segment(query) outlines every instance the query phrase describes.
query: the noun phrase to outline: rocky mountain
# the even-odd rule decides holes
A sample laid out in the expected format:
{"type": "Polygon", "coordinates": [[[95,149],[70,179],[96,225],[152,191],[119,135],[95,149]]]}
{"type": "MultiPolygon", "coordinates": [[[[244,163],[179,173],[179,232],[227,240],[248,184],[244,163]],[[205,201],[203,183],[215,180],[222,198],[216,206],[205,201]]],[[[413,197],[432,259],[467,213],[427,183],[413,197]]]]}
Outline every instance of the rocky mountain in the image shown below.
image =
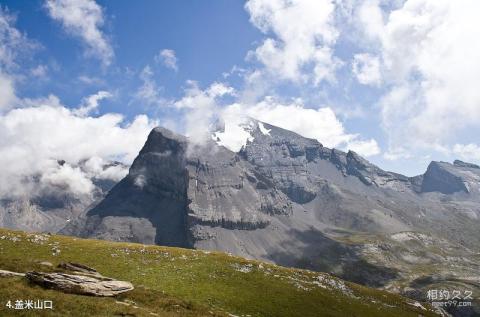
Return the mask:
{"type": "Polygon", "coordinates": [[[203,144],[194,144],[184,137],[162,128],[154,129],[131,167],[128,175],[114,187],[101,202],[63,230],[66,234],[102,239],[225,251],[245,257],[270,261],[283,265],[330,272],[352,281],[405,293],[421,298],[425,289],[436,283],[449,284],[452,280],[479,290],[480,194],[480,167],[456,160],[454,164],[432,161],[424,175],[408,177],[380,169],[351,150],[347,153],[325,147],[317,141],[277,127],[251,119],[242,125],[245,135],[245,142],[240,151],[234,152],[227,148],[220,132],[203,144]]]}
{"type": "MultiPolygon", "coordinates": [[[[423,176],[409,177],[383,170],[352,151],[345,152],[325,147],[317,141],[259,121],[249,119],[235,128],[236,148],[230,146],[232,136],[225,126],[202,144],[193,143],[187,138],[162,128],[154,129],[124,178],[105,195],[112,184],[97,184],[98,198],[78,204],[75,212],[65,213],[71,206],[66,198],[56,209],[52,203],[43,206],[39,201],[22,202],[20,209],[37,217],[46,217],[26,229],[45,231],[38,223],[49,223],[48,230],[63,228],[60,233],[82,237],[224,251],[248,258],[264,260],[283,265],[328,272],[348,280],[405,294],[416,299],[425,300],[426,291],[433,287],[461,287],[480,291],[480,167],[459,160],[452,163],[432,162],[423,176]]],[[[14,217],[18,223],[30,223],[19,216],[8,218],[8,212],[3,212],[2,224],[10,228],[14,217]]]]}

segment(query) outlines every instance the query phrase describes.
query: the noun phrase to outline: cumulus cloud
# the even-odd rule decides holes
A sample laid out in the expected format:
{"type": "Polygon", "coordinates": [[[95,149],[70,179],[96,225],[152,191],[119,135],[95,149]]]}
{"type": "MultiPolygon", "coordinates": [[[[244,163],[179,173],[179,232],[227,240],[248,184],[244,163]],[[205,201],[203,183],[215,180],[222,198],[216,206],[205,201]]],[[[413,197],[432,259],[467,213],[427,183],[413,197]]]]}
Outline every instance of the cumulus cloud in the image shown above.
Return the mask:
{"type": "Polygon", "coordinates": [[[475,13],[480,9],[480,2],[472,0],[446,1],[408,0],[391,11],[383,11],[379,1],[365,0],[359,12],[364,22],[364,29],[373,46],[377,48],[377,56],[381,61],[381,72],[384,80],[388,83],[387,92],[380,100],[382,121],[389,140],[389,153],[391,158],[407,156],[419,149],[428,149],[446,153],[455,135],[477,126],[480,119],[480,91],[476,85],[480,71],[480,42],[476,40],[480,23],[475,13]]]}
{"type": "Polygon", "coordinates": [[[183,110],[184,116],[184,126],[186,135],[195,143],[203,143],[210,135],[210,126],[216,119],[221,106],[220,99],[225,96],[232,96],[235,94],[235,90],[231,87],[222,83],[214,83],[204,90],[200,89],[197,82],[193,81],[189,81],[183,97],[175,102],[174,105],[177,109],[183,110]]]}
{"type": "Polygon", "coordinates": [[[160,93],[163,89],[162,87],[158,86],[156,82],[153,77],[154,74],[149,65],[148,65],[143,68],[140,74],[140,80],[142,81],[142,85],[137,90],[134,97],[138,100],[150,106],[159,106],[164,104],[165,100],[160,93]]]}
{"type": "Polygon", "coordinates": [[[78,108],[74,110],[74,114],[80,116],[85,116],[89,114],[93,111],[97,109],[100,101],[107,98],[111,98],[112,96],[111,92],[105,91],[100,91],[95,94],[89,96],[82,101],[82,105],[78,108]]]}
{"type": "Polygon", "coordinates": [[[78,194],[88,193],[91,189],[91,181],[93,177],[106,178],[117,180],[125,173],[125,168],[117,167],[109,170],[113,165],[98,169],[98,162],[108,162],[116,160],[127,164],[131,163],[144,143],[149,132],[158,123],[148,119],[145,115],[138,116],[131,122],[126,122],[122,115],[111,113],[96,117],[86,116],[77,114],[77,109],[70,109],[60,104],[58,98],[52,96],[42,100],[28,100],[24,103],[29,106],[11,110],[0,117],[0,173],[3,177],[0,181],[0,197],[16,195],[33,195],[40,190],[39,185],[33,186],[33,179],[40,180],[40,186],[58,186],[70,189],[78,194]],[[65,160],[64,164],[59,164],[57,160],[65,160]],[[87,167],[81,169],[77,168],[83,164],[87,167]],[[92,158],[97,161],[96,166],[92,158]]]}
{"type": "Polygon", "coordinates": [[[342,124],[337,118],[333,110],[328,107],[319,108],[317,109],[305,108],[301,102],[296,102],[289,104],[284,104],[277,102],[273,97],[266,97],[264,100],[252,106],[246,108],[246,113],[250,116],[264,122],[296,132],[303,136],[316,139],[328,147],[336,147],[343,143],[351,140],[353,136],[346,133],[342,124]]]}
{"type": "Polygon", "coordinates": [[[104,24],[104,13],[102,7],[93,0],[46,0],[45,6],[51,18],[61,23],[66,32],[78,37],[83,41],[87,49],[86,51],[87,55],[95,56],[100,59],[106,67],[110,64],[114,56],[114,52],[106,36],[101,29],[104,24]]]}
{"type": "Polygon", "coordinates": [[[89,85],[103,85],[104,83],[104,81],[103,80],[99,78],[94,76],[81,75],[77,77],[79,82],[89,85]]]}
{"type": "Polygon", "coordinates": [[[333,55],[333,47],[339,34],[334,24],[335,16],[335,5],[332,0],[250,0],[244,5],[250,16],[250,22],[268,36],[263,43],[248,55],[256,59],[265,66],[266,71],[277,78],[298,82],[304,82],[310,80],[317,84],[324,80],[333,80],[335,69],[339,66],[339,62],[333,55]]]}
{"type": "Polygon", "coordinates": [[[356,77],[359,83],[366,85],[379,85],[381,81],[380,66],[380,61],[378,57],[373,56],[369,54],[356,54],[353,61],[352,68],[353,73],[356,77]]]}
{"type": "Polygon", "coordinates": [[[0,73],[0,115],[3,111],[7,110],[15,103],[16,99],[14,84],[14,83],[13,79],[9,76],[5,74],[1,73],[1,70],[0,73]]]}
{"type": "Polygon", "coordinates": [[[0,6],[0,68],[7,69],[17,66],[16,61],[18,55],[29,51],[37,46],[36,43],[28,39],[26,35],[22,34],[14,25],[16,21],[16,17],[0,6]]]}
{"type": "Polygon", "coordinates": [[[84,173],[79,167],[73,167],[69,164],[65,164],[57,166],[51,164],[40,177],[40,184],[53,187],[60,188],[68,192],[74,193],[76,195],[88,195],[94,190],[95,186],[91,180],[84,173]]]}
{"type": "Polygon", "coordinates": [[[103,158],[97,156],[93,156],[84,163],[82,167],[85,172],[89,177],[104,180],[108,180],[119,181],[128,174],[128,170],[127,166],[123,164],[119,164],[118,162],[113,163],[103,158]]]}
{"type": "Polygon", "coordinates": [[[10,14],[7,10],[0,6],[0,114],[5,111],[12,108],[16,104],[17,100],[15,91],[16,81],[16,76],[15,72],[18,68],[18,59],[24,54],[31,51],[39,45],[29,39],[17,29],[14,26],[16,19],[14,15],[10,14]]]}
{"type": "Polygon", "coordinates": [[[154,58],[155,62],[157,63],[161,63],[166,67],[171,69],[175,71],[178,71],[177,58],[174,50],[168,49],[162,49],[154,58]]]}
{"type": "Polygon", "coordinates": [[[201,90],[196,82],[189,82],[189,86],[186,90],[184,96],[174,103],[175,107],[184,111],[185,130],[190,139],[197,143],[201,143],[210,137],[216,122],[220,121],[224,123],[224,131],[218,131],[214,136],[219,137],[221,144],[234,151],[238,151],[245,143],[249,136],[242,126],[250,117],[279,127],[293,131],[305,137],[315,138],[328,147],[336,147],[346,150],[351,149],[362,155],[369,156],[380,154],[380,148],[374,139],[364,140],[357,134],[347,133],[342,123],[336,116],[333,110],[329,107],[313,109],[305,107],[300,99],[290,103],[280,103],[274,98],[269,96],[254,104],[247,104],[239,102],[230,103],[224,101],[224,97],[236,97],[236,91],[231,87],[222,83],[214,83],[205,90],[201,90]]]}
{"type": "Polygon", "coordinates": [[[369,156],[376,155],[380,153],[379,147],[376,141],[372,139],[368,140],[361,139],[359,135],[347,133],[342,123],[336,116],[334,111],[329,107],[322,107],[314,109],[305,107],[300,100],[289,104],[284,104],[277,102],[273,97],[266,97],[263,101],[251,106],[244,106],[244,110],[246,115],[267,123],[289,130],[293,131],[303,136],[316,139],[327,147],[335,147],[347,150],[351,149],[362,155],[369,156]]]}
{"type": "Polygon", "coordinates": [[[453,148],[453,153],[462,159],[469,160],[473,160],[480,161],[480,146],[476,144],[472,143],[468,143],[470,144],[455,144],[453,148]]]}
{"type": "Polygon", "coordinates": [[[376,140],[372,139],[364,140],[360,140],[356,138],[346,143],[346,149],[351,150],[363,156],[364,156],[368,157],[377,155],[381,153],[381,150],[376,140]]]}
{"type": "Polygon", "coordinates": [[[48,66],[44,65],[39,65],[31,69],[31,75],[35,77],[42,78],[48,77],[47,76],[48,70],[48,66]]]}

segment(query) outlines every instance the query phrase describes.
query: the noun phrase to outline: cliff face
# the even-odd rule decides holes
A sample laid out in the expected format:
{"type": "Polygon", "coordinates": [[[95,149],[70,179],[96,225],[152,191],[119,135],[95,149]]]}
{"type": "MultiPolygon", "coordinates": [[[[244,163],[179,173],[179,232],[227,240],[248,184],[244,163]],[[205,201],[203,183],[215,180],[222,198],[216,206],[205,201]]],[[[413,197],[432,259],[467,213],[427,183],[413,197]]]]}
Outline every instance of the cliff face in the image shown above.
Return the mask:
{"type": "Polygon", "coordinates": [[[116,185],[100,203],[88,212],[85,216],[63,230],[64,233],[110,240],[138,242],[149,244],[158,244],[176,246],[187,246],[188,242],[186,219],[188,176],[185,166],[186,162],[185,155],[187,148],[186,139],[165,129],[156,128],[150,134],[145,145],[131,166],[128,175],[116,185]]]}
{"type": "Polygon", "coordinates": [[[115,186],[101,203],[87,213],[86,217],[64,229],[63,233],[114,240],[138,242],[154,244],[193,247],[196,241],[204,238],[202,227],[253,230],[266,227],[270,222],[269,216],[277,214],[290,214],[292,208],[290,202],[283,192],[273,187],[271,181],[257,173],[251,164],[226,148],[217,146],[213,141],[198,146],[189,144],[185,138],[164,129],[158,128],[152,131],[145,145],[131,166],[128,176],[115,186]]]}
{"type": "Polygon", "coordinates": [[[432,162],[428,167],[427,171],[424,175],[422,185],[422,192],[439,192],[445,194],[451,194],[459,192],[478,194],[480,178],[480,168],[476,165],[456,160],[453,165],[445,162],[432,162]]]}

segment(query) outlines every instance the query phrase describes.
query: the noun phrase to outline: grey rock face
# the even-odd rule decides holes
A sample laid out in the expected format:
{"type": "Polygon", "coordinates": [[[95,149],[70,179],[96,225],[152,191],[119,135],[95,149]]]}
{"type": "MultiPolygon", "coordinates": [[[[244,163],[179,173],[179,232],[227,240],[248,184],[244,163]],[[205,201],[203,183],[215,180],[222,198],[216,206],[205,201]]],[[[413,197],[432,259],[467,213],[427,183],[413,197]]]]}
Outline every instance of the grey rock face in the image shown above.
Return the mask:
{"type": "Polygon", "coordinates": [[[113,188],[103,201],[87,213],[86,217],[65,228],[62,233],[106,239],[189,247],[194,246],[196,240],[201,238],[202,234],[198,233],[199,237],[194,236],[195,227],[222,228],[245,230],[253,230],[266,227],[270,222],[269,215],[282,214],[290,214],[292,209],[290,201],[282,191],[272,187],[272,181],[255,171],[252,165],[242,159],[236,154],[211,142],[200,146],[190,145],[184,137],[172,133],[165,129],[157,128],[150,134],[146,143],[130,169],[129,175],[113,188]]]}
{"type": "MultiPolygon", "coordinates": [[[[128,176],[118,183],[100,203],[88,211],[84,217],[68,225],[62,232],[86,237],[218,250],[286,265],[326,271],[369,285],[384,286],[402,276],[400,266],[394,268],[388,261],[369,262],[365,257],[367,245],[362,245],[363,234],[386,237],[399,232],[424,232],[433,237],[440,237],[462,246],[466,253],[477,251],[480,240],[480,169],[468,163],[453,164],[433,162],[424,175],[408,177],[383,170],[351,151],[347,153],[325,147],[317,141],[271,125],[251,120],[248,126],[249,140],[239,152],[233,152],[211,140],[201,145],[192,144],[186,138],[161,128],[154,129],[130,169],[128,176]],[[355,237],[355,243],[344,242],[355,237]]],[[[413,255],[404,255],[408,260],[413,255]]]]}
{"type": "Polygon", "coordinates": [[[469,168],[471,168],[480,169],[480,166],[475,164],[470,163],[461,161],[462,160],[455,160],[453,163],[454,166],[469,168]]]}
{"type": "Polygon", "coordinates": [[[453,165],[445,162],[432,162],[428,167],[427,171],[424,175],[421,190],[424,192],[439,192],[445,194],[452,194],[458,192],[468,193],[473,190],[476,195],[478,192],[480,177],[480,169],[474,164],[467,163],[456,160],[453,165]]]}
{"type": "Polygon", "coordinates": [[[187,239],[188,233],[186,227],[187,213],[186,215],[188,177],[185,167],[185,154],[187,147],[186,139],[165,129],[156,128],[150,134],[144,147],[130,168],[128,176],[118,183],[98,205],[89,211],[84,219],[80,219],[62,231],[67,234],[74,234],[103,239],[178,246],[184,246],[188,244],[187,239]]]}

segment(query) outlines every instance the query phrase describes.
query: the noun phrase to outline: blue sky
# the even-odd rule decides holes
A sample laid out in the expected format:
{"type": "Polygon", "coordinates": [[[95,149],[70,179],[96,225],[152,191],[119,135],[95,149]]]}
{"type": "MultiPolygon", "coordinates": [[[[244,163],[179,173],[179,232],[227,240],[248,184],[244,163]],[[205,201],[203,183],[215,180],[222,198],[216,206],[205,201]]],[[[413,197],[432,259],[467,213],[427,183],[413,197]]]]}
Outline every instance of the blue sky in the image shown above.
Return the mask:
{"type": "Polygon", "coordinates": [[[478,35],[479,23],[472,13],[479,4],[474,0],[446,1],[411,0],[403,1],[354,0],[144,1],[47,0],[29,1],[3,1],[0,13],[0,130],[5,136],[0,142],[0,153],[29,153],[48,160],[55,156],[69,156],[73,164],[90,156],[131,161],[151,128],[159,124],[199,139],[219,117],[233,128],[239,117],[250,116],[316,138],[326,146],[355,150],[383,168],[410,175],[422,174],[431,160],[452,160],[457,158],[480,163],[479,133],[480,129],[480,94],[475,86],[480,72],[478,35]],[[64,138],[56,138],[70,126],[76,127],[66,134],[78,144],[79,151],[72,155],[64,138]],[[48,139],[49,145],[41,145],[40,135],[48,139]],[[100,143],[95,133],[103,133],[100,143]],[[57,128],[50,126],[61,120],[57,128]]]}
{"type": "MultiPolygon", "coordinates": [[[[102,89],[121,89],[127,94],[133,94],[139,82],[138,76],[128,76],[128,70],[137,75],[146,65],[150,65],[155,73],[155,79],[164,89],[163,93],[167,96],[180,96],[182,88],[187,80],[195,80],[208,84],[220,78],[236,64],[241,64],[247,52],[262,35],[248,21],[248,16],[241,1],[233,1],[229,3],[222,1],[195,2],[167,1],[147,1],[142,5],[132,5],[125,1],[98,1],[103,8],[106,22],[103,29],[110,42],[115,53],[113,64],[104,69],[99,66],[99,60],[94,58],[85,58],[83,54],[82,43],[78,38],[63,31],[61,25],[49,17],[43,1],[2,1],[4,7],[17,16],[16,27],[42,46],[35,53],[32,64],[43,64],[52,67],[51,78],[40,85],[26,85],[22,91],[23,96],[34,97],[52,92],[67,104],[77,104],[82,97],[102,89]],[[181,61],[181,66],[174,72],[154,62],[154,58],[161,50],[166,48],[174,50],[177,58],[181,61]],[[78,76],[102,79],[102,85],[79,85],[78,76]]],[[[128,96],[122,96],[123,102],[117,100],[115,103],[123,114],[124,103],[129,103],[128,96]]],[[[110,109],[99,109],[106,112],[110,109]]]]}

